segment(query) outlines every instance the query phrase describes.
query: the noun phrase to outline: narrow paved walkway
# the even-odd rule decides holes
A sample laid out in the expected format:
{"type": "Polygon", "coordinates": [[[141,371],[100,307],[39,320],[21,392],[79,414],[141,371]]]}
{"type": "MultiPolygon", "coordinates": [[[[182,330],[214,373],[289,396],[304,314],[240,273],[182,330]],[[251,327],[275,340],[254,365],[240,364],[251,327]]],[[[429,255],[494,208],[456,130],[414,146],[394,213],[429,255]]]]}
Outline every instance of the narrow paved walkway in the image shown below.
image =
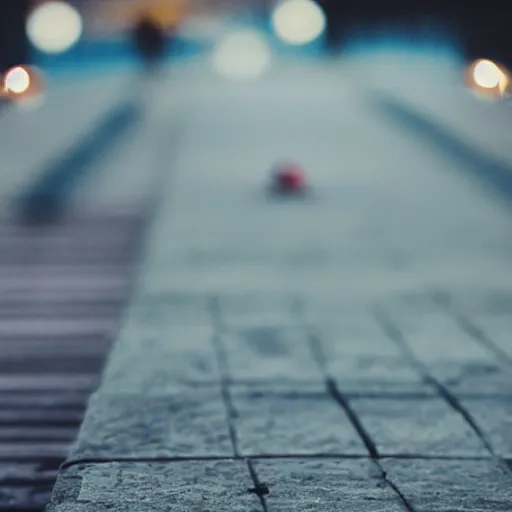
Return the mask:
{"type": "Polygon", "coordinates": [[[159,209],[149,234],[137,289],[108,362],[99,391],[93,396],[76,444],[62,469],[49,511],[286,511],[509,511],[512,506],[512,437],[509,426],[512,413],[512,345],[510,341],[512,222],[507,206],[461,173],[460,162],[426,142],[420,134],[394,124],[334,66],[283,69],[257,84],[237,87],[209,81],[190,100],[182,133],[168,140],[176,154],[166,169],[159,209]],[[262,192],[272,163],[290,156],[305,165],[314,185],[314,195],[306,201],[272,201],[262,192]]]}

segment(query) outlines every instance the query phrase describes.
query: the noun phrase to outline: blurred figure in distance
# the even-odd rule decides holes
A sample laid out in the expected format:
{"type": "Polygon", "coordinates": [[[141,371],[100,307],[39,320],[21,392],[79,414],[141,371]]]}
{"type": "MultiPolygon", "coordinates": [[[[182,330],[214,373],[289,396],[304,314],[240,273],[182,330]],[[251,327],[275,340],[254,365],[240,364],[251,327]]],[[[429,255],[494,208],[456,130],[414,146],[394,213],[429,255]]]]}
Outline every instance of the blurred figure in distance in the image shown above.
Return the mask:
{"type": "Polygon", "coordinates": [[[148,16],[141,16],[135,25],[133,32],[133,41],[135,49],[143,64],[146,71],[152,75],[157,72],[165,56],[166,44],[166,37],[162,28],[148,16]]]}

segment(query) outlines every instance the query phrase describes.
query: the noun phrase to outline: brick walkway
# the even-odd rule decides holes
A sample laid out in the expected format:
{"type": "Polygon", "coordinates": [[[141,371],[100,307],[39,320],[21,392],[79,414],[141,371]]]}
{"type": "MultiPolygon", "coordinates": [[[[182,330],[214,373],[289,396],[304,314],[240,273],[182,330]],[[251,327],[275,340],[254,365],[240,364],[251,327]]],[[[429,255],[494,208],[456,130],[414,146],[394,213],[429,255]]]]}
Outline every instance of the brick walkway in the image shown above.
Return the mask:
{"type": "Polygon", "coordinates": [[[260,86],[239,89],[208,83],[208,89],[194,101],[172,170],[162,192],[162,203],[151,230],[136,292],[108,362],[99,391],[92,398],[81,432],[56,486],[50,511],[332,511],[498,512],[512,509],[512,434],[512,344],[509,337],[512,289],[506,278],[510,269],[512,223],[507,210],[464,178],[454,159],[438,154],[417,135],[388,124],[365,100],[332,79],[332,69],[304,75],[290,71],[260,86]],[[302,202],[270,202],[261,193],[269,164],[283,152],[295,155],[314,176],[315,198],[302,202]],[[304,88],[289,92],[290,79],[300,80],[304,88]]]}

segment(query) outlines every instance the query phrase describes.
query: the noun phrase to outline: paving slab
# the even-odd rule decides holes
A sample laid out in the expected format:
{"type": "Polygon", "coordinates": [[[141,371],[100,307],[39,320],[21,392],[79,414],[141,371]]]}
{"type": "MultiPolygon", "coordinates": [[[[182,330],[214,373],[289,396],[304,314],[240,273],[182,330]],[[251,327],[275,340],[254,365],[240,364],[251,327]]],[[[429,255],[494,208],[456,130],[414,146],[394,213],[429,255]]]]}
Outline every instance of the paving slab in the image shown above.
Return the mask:
{"type": "Polygon", "coordinates": [[[266,499],[269,511],[327,512],[349,511],[366,512],[399,512],[403,509],[397,497],[378,475],[371,461],[345,460],[340,461],[318,460],[311,461],[296,459],[292,460],[260,461],[255,462],[255,468],[261,481],[267,484],[270,492],[266,499]]]}
{"type": "Polygon", "coordinates": [[[213,383],[220,382],[220,375],[212,341],[214,334],[213,325],[180,325],[176,323],[172,328],[167,328],[165,323],[159,327],[156,323],[150,327],[130,325],[119,333],[118,342],[110,356],[104,373],[103,386],[108,391],[120,389],[124,392],[143,393],[162,392],[164,387],[172,391],[173,384],[186,383],[213,383]]]}
{"type": "Polygon", "coordinates": [[[392,322],[400,331],[415,357],[424,367],[427,372],[456,393],[466,394],[486,392],[501,393],[507,393],[512,387],[512,374],[505,369],[496,354],[470,336],[457,323],[453,318],[443,311],[431,312],[410,311],[406,308],[398,308],[394,307],[389,309],[392,322]]]}
{"type": "Polygon", "coordinates": [[[476,420],[479,426],[487,437],[496,454],[501,458],[512,459],[512,439],[510,434],[512,427],[512,397],[487,396],[489,397],[477,399],[462,399],[461,402],[476,420]]]}
{"type": "Polygon", "coordinates": [[[235,381],[240,380],[248,380],[265,382],[287,382],[291,380],[301,380],[319,383],[322,379],[321,371],[312,359],[306,334],[303,329],[289,324],[276,325],[254,324],[233,332],[228,332],[220,338],[225,350],[230,377],[235,381]]]}
{"type": "Polygon", "coordinates": [[[384,460],[383,465],[389,477],[401,490],[416,512],[484,512],[492,511],[501,512],[509,511],[512,500],[509,472],[492,461],[438,461],[418,460],[412,461],[384,460]]]}
{"type": "Polygon", "coordinates": [[[261,326],[280,326],[289,325],[294,322],[293,309],[293,297],[282,294],[266,294],[264,293],[256,295],[239,293],[230,295],[221,295],[217,297],[217,305],[219,316],[225,324],[228,329],[236,330],[241,329],[253,328],[261,326]]]}
{"type": "Polygon", "coordinates": [[[194,388],[188,387],[176,387],[173,392],[162,394],[133,394],[120,392],[113,394],[101,392],[91,398],[87,414],[71,454],[72,458],[92,458],[99,457],[105,459],[141,458],[146,459],[157,458],[232,456],[233,452],[220,389],[207,386],[194,388]]]}
{"type": "Polygon", "coordinates": [[[459,413],[454,410],[440,397],[412,398],[389,398],[385,397],[376,399],[364,398],[355,398],[350,400],[350,404],[360,419],[364,427],[374,441],[378,450],[382,454],[398,454],[422,456],[456,457],[473,456],[489,456],[482,442],[472,430],[459,413]]]}
{"type": "Polygon", "coordinates": [[[138,330],[143,329],[159,334],[163,331],[168,331],[176,326],[199,325],[211,325],[211,315],[209,298],[203,294],[167,293],[156,295],[146,295],[135,292],[132,301],[126,309],[123,327],[128,332],[133,327],[138,330]]]}
{"type": "Polygon", "coordinates": [[[398,347],[387,338],[374,320],[369,311],[363,309],[348,314],[340,311],[335,319],[322,314],[316,321],[312,319],[312,331],[318,338],[318,343],[324,358],[328,374],[337,381],[344,392],[368,391],[386,393],[390,392],[401,393],[427,393],[431,391],[428,386],[423,383],[422,377],[416,369],[407,364],[398,347]]]}
{"type": "MultiPolygon", "coordinates": [[[[510,338],[510,333],[512,329],[512,321],[510,317],[509,305],[500,300],[501,304],[494,306],[500,308],[496,314],[486,313],[482,312],[470,315],[471,320],[477,328],[481,329],[484,334],[491,339],[494,344],[508,356],[512,362],[512,341],[510,338]]],[[[512,363],[509,362],[510,369],[512,370],[512,363]]]]}
{"type": "Polygon", "coordinates": [[[54,499],[47,512],[96,512],[100,510],[135,512],[205,511],[230,510],[241,512],[253,512],[262,511],[258,498],[247,491],[253,486],[247,466],[244,462],[185,462],[165,464],[153,463],[140,463],[132,464],[114,463],[98,465],[81,465],[65,470],[59,477],[54,493],[54,499]]]}
{"type": "Polygon", "coordinates": [[[368,455],[367,450],[341,407],[322,388],[296,389],[280,389],[278,392],[254,386],[249,390],[232,390],[233,404],[237,413],[234,421],[237,433],[240,452],[245,456],[272,455],[292,455],[297,454],[312,455],[317,454],[368,455]]]}

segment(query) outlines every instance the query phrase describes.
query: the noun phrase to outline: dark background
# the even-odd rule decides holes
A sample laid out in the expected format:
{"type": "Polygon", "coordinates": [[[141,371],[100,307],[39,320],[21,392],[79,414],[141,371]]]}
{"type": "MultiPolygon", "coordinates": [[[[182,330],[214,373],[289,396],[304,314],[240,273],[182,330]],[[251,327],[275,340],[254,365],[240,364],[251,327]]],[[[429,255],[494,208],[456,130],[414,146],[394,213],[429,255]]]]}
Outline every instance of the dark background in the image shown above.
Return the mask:
{"type": "Polygon", "coordinates": [[[512,2],[504,0],[327,0],[318,0],[326,12],[329,20],[329,42],[337,47],[347,35],[357,29],[367,32],[369,29],[388,28],[414,39],[430,33],[432,37],[444,36],[453,41],[466,59],[484,57],[498,60],[510,65],[512,60],[512,2]]]}
{"type": "Polygon", "coordinates": [[[29,4],[29,0],[0,0],[0,70],[4,70],[14,65],[27,62],[29,58],[28,52],[29,48],[28,42],[25,35],[25,15],[29,4]]]}
{"type": "MultiPolygon", "coordinates": [[[[397,0],[318,0],[325,10],[329,21],[328,38],[332,48],[339,49],[351,34],[359,32],[371,35],[372,31],[383,29],[400,34],[402,38],[413,40],[426,37],[436,38],[442,35],[452,41],[466,58],[487,57],[512,66],[512,3],[505,0],[417,0],[413,1],[397,0]]],[[[4,69],[16,64],[29,62],[29,48],[25,35],[25,14],[30,0],[0,0],[0,68],[4,69]]]]}

